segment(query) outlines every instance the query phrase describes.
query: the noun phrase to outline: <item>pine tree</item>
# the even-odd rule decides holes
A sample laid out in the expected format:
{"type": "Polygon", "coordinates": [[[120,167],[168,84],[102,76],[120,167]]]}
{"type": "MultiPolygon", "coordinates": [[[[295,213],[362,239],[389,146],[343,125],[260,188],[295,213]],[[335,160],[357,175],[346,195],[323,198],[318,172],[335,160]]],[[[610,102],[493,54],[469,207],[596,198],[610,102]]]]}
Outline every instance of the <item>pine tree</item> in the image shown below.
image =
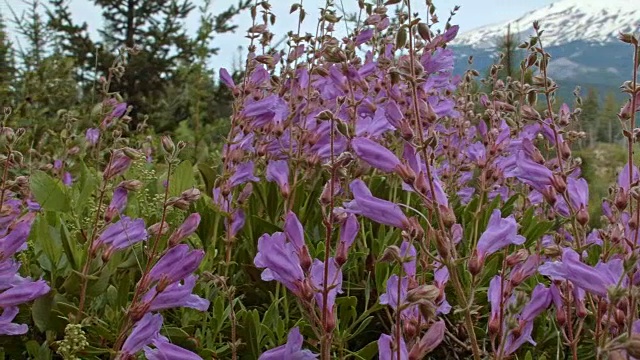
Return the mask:
{"type": "Polygon", "coordinates": [[[18,34],[22,36],[26,41],[25,45],[20,44],[18,51],[18,55],[22,67],[28,71],[32,71],[38,68],[46,56],[48,52],[47,48],[51,39],[49,31],[47,29],[46,23],[41,14],[43,6],[40,0],[25,0],[21,1],[26,5],[27,10],[18,15],[11,7],[10,9],[12,13],[13,17],[12,21],[18,34]]]}
{"type": "Polygon", "coordinates": [[[621,125],[616,115],[619,111],[621,106],[620,102],[616,98],[614,93],[610,92],[605,96],[603,106],[598,118],[599,126],[598,137],[598,141],[613,143],[619,141],[622,137],[621,131],[622,131],[621,125]]]}
{"type": "Polygon", "coordinates": [[[599,94],[595,88],[589,88],[588,92],[581,106],[582,112],[580,116],[582,128],[587,134],[587,144],[590,148],[595,145],[596,140],[598,140],[599,117],[600,109],[599,94]]]}
{"type": "MultiPolygon", "coordinates": [[[[49,26],[58,33],[57,42],[64,53],[75,58],[82,70],[79,75],[80,81],[87,85],[92,84],[97,76],[108,74],[118,50],[123,47],[136,50],[127,53],[124,75],[118,81],[112,83],[111,90],[119,92],[134,108],[133,117],[139,112],[147,114],[153,110],[151,104],[161,102],[166,96],[166,91],[178,74],[178,69],[187,64],[196,63],[199,57],[208,58],[218,50],[208,46],[201,55],[197,42],[202,39],[190,37],[186,29],[186,19],[195,8],[190,0],[93,0],[102,11],[104,26],[99,31],[102,37],[101,41],[95,42],[87,35],[87,24],[78,25],[74,24],[65,0],[51,0],[52,9],[49,13],[49,26]]],[[[237,6],[231,6],[225,11],[211,18],[210,31],[205,35],[208,41],[212,39],[212,34],[236,30],[227,23],[231,18],[249,7],[251,0],[241,0],[237,6]]]]}
{"type": "Polygon", "coordinates": [[[11,105],[15,79],[15,60],[14,56],[13,45],[9,39],[4,20],[0,14],[0,107],[8,106],[11,105]]]}

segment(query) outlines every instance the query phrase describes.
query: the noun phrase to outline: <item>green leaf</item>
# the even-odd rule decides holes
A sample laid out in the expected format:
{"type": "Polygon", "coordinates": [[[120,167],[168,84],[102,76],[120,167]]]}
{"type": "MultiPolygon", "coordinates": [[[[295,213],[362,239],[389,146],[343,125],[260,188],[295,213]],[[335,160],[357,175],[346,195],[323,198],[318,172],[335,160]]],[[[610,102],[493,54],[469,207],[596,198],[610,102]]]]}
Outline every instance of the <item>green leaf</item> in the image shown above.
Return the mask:
{"type": "Polygon", "coordinates": [[[86,165],[82,161],[80,168],[79,193],[74,202],[76,214],[82,214],[85,209],[89,203],[88,199],[95,192],[99,185],[99,178],[92,172],[88,169],[86,165]]]}
{"type": "Polygon", "coordinates": [[[74,270],[79,270],[77,265],[76,250],[75,243],[72,242],[71,236],[65,222],[61,219],[60,231],[59,231],[62,247],[69,262],[74,270]]]}
{"type": "Polygon", "coordinates": [[[60,236],[59,232],[48,224],[42,213],[36,219],[34,228],[35,230],[31,235],[34,245],[34,249],[36,253],[42,252],[46,256],[47,262],[43,262],[40,258],[42,267],[48,267],[50,272],[58,269],[58,265],[62,256],[60,236]]]}
{"type": "Polygon", "coordinates": [[[54,299],[54,295],[53,290],[47,294],[35,300],[31,308],[31,312],[33,319],[34,323],[40,332],[44,332],[49,329],[49,324],[51,320],[51,311],[54,299]]]}
{"type": "Polygon", "coordinates": [[[202,163],[198,164],[198,168],[205,184],[205,192],[207,195],[211,195],[215,185],[215,181],[217,176],[214,169],[202,163]]]}
{"type": "Polygon", "coordinates": [[[358,351],[355,355],[356,355],[358,359],[365,360],[369,360],[373,359],[376,354],[378,354],[378,346],[377,341],[373,341],[358,351]]]}
{"type": "Polygon", "coordinates": [[[171,176],[169,186],[169,192],[170,196],[178,196],[184,191],[191,188],[195,185],[195,181],[194,177],[193,166],[190,161],[186,160],[181,163],[176,167],[171,176]]]}
{"type": "Polygon", "coordinates": [[[44,172],[42,171],[35,171],[30,177],[30,188],[36,200],[44,210],[66,212],[70,210],[70,201],[63,184],[58,180],[53,178],[44,172]]]}

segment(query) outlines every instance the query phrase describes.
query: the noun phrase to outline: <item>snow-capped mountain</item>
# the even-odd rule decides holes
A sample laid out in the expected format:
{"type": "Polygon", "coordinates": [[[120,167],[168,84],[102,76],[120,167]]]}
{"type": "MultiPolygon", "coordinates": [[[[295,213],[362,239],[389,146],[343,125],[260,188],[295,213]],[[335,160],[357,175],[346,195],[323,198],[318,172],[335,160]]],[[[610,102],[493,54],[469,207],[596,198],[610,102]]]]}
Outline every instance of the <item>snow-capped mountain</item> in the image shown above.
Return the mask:
{"type": "MultiPolygon", "coordinates": [[[[545,48],[552,56],[549,68],[549,75],[560,83],[562,96],[571,97],[571,92],[576,85],[580,85],[583,89],[592,88],[599,90],[600,94],[613,93],[622,97],[618,87],[625,81],[631,79],[633,50],[630,45],[621,42],[618,38],[619,32],[629,32],[640,33],[640,0],[558,0],[550,5],[528,13],[512,21],[486,26],[461,33],[451,44],[455,51],[457,72],[461,72],[468,68],[467,60],[470,55],[474,58],[473,68],[483,71],[496,62],[497,46],[506,35],[508,26],[517,43],[528,39],[533,33],[533,22],[538,20],[544,32],[541,40],[545,48]]],[[[519,52],[518,57],[522,59],[527,54],[524,50],[519,52]]]]}
{"type": "Polygon", "coordinates": [[[538,20],[544,30],[543,39],[544,46],[558,46],[577,41],[601,44],[617,41],[617,37],[620,32],[628,32],[640,30],[640,0],[559,0],[548,6],[525,14],[517,19],[498,24],[486,26],[462,33],[452,45],[470,46],[476,49],[493,48],[497,40],[504,37],[509,25],[511,32],[522,40],[526,40],[533,32],[532,23],[538,20]]]}

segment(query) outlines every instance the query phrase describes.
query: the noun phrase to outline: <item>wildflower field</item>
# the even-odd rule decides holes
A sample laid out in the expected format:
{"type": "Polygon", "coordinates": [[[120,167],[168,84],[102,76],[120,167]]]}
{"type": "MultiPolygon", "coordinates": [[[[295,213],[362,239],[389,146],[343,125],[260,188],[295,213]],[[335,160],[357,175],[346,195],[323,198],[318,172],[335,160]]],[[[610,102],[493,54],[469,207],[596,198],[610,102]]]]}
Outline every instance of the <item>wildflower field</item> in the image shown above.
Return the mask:
{"type": "MultiPolygon", "coordinates": [[[[115,52],[103,75],[97,77],[91,105],[44,114],[6,105],[0,129],[0,359],[260,359],[264,360],[341,359],[640,359],[640,175],[633,152],[640,137],[636,119],[640,104],[638,36],[620,33],[634,70],[621,90],[629,100],[610,117],[622,129],[624,165],[616,169],[615,180],[598,195],[591,194],[575,149],[589,130],[580,127],[582,98],[557,101],[558,84],[546,74],[554,61],[544,48],[544,29],[534,22],[535,35],[520,45],[525,54],[516,76],[505,77],[498,63],[484,76],[472,66],[462,74],[453,73],[454,52],[447,46],[458,34],[454,16],[429,1],[390,0],[376,4],[361,2],[358,22],[344,39],[334,33],[344,20],[332,2],[323,5],[315,34],[302,34],[294,25],[281,51],[271,50],[273,21],[268,1],[249,2],[253,23],[247,31],[248,54],[241,73],[222,69],[215,75],[229,95],[230,117],[225,121],[219,147],[206,141],[203,128],[196,127],[192,143],[178,132],[158,131],[118,89],[134,60],[145,50],[127,46],[115,52]]],[[[291,3],[291,19],[305,21],[305,4],[291,3]]],[[[61,83],[42,79],[53,95],[61,83]]]]}

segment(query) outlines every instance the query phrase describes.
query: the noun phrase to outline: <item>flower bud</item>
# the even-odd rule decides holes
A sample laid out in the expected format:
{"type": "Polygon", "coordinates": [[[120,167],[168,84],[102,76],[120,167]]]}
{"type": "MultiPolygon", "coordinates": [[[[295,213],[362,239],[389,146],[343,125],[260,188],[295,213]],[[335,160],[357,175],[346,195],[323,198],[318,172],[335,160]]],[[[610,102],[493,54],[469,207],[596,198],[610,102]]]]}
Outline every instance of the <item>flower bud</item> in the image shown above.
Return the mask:
{"type": "Polygon", "coordinates": [[[524,261],[529,257],[529,252],[525,249],[520,249],[515,252],[515,253],[508,255],[506,259],[506,263],[508,267],[512,267],[524,261]]]}
{"type": "Polygon", "coordinates": [[[615,198],[614,203],[616,207],[619,211],[623,211],[627,206],[628,202],[628,194],[621,188],[617,193],[615,198]]]}
{"type": "Polygon", "coordinates": [[[142,157],[142,153],[139,151],[129,147],[126,147],[122,148],[123,153],[132,160],[136,160],[141,158],[142,157]]]}
{"type": "Polygon", "coordinates": [[[439,295],[440,289],[433,285],[421,285],[411,290],[407,293],[406,300],[409,303],[415,303],[421,300],[425,299],[434,302],[439,295]]]}
{"type": "Polygon", "coordinates": [[[197,188],[194,188],[183,191],[180,195],[182,199],[191,203],[196,201],[200,198],[201,192],[197,188]]]}
{"type": "Polygon", "coordinates": [[[123,188],[129,191],[137,191],[141,189],[143,185],[143,183],[139,180],[126,180],[121,182],[118,186],[123,188]]]}
{"type": "Polygon", "coordinates": [[[478,275],[481,271],[484,264],[484,260],[479,258],[476,252],[471,257],[468,262],[468,269],[470,273],[474,276],[478,275]]]}
{"type": "Polygon", "coordinates": [[[170,137],[166,136],[162,136],[161,139],[161,144],[164,151],[168,154],[173,154],[175,151],[175,146],[173,142],[170,137]]]}
{"type": "Polygon", "coordinates": [[[587,210],[583,207],[581,207],[579,211],[578,211],[576,215],[576,219],[578,222],[579,223],[584,226],[585,225],[589,222],[589,214],[587,210]]]}
{"type": "Polygon", "coordinates": [[[147,230],[149,234],[154,236],[167,234],[169,230],[169,224],[166,222],[159,222],[150,226],[147,230]]]}
{"type": "Polygon", "coordinates": [[[383,262],[392,262],[396,261],[401,264],[402,260],[401,252],[400,248],[394,245],[390,245],[392,246],[387,247],[384,252],[382,256],[379,260],[383,262]]]}

